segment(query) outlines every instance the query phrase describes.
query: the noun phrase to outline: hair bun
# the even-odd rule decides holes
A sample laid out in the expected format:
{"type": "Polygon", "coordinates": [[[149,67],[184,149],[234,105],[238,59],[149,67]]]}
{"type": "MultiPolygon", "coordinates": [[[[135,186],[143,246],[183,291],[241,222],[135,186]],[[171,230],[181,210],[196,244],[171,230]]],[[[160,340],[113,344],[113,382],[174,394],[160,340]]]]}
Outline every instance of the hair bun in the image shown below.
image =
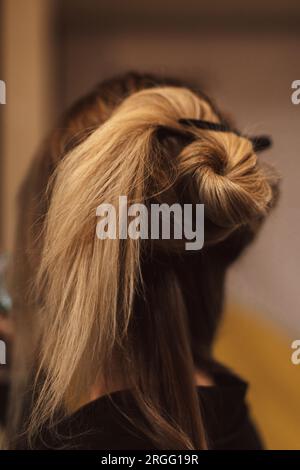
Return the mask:
{"type": "Polygon", "coordinates": [[[205,214],[207,219],[220,229],[223,234],[229,233],[238,227],[263,217],[270,206],[273,195],[270,178],[258,163],[257,157],[249,140],[231,133],[210,133],[206,131],[204,137],[198,139],[184,148],[179,156],[179,174],[192,176],[192,185],[197,199],[205,205],[205,214]]]}

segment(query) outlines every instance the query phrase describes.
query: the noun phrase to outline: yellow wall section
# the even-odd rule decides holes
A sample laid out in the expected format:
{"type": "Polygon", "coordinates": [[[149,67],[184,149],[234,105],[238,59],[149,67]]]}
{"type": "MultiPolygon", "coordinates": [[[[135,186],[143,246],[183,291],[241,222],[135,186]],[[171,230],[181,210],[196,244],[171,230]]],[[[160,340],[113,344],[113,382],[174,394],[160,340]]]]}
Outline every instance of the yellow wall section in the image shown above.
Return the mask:
{"type": "Polygon", "coordinates": [[[250,383],[248,395],[248,402],[251,408],[252,414],[264,440],[265,446],[269,449],[300,449],[300,366],[293,365],[291,361],[291,344],[294,339],[289,337],[256,313],[250,312],[242,307],[230,305],[227,311],[219,333],[215,349],[215,355],[218,360],[231,367],[239,374],[250,383]]]}

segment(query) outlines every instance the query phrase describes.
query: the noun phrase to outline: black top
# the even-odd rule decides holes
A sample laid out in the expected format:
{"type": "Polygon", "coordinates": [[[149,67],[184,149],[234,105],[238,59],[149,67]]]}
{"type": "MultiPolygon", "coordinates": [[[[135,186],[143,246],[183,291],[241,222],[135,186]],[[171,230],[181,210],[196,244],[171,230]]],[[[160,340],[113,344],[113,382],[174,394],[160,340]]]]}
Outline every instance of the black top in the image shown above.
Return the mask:
{"type": "MultiPolygon", "coordinates": [[[[138,417],[139,412],[130,390],[114,392],[108,396],[101,397],[87,404],[60,423],[56,429],[56,435],[48,430],[43,432],[36,443],[35,449],[58,449],[119,450],[154,450],[156,446],[146,437],[140,434],[122,413],[132,418],[138,417]]],[[[213,375],[215,385],[207,387],[197,387],[198,394],[201,401],[204,422],[208,437],[208,444],[210,449],[262,449],[262,444],[248,414],[248,410],[245,399],[248,384],[227,370],[222,369],[213,375]]],[[[27,448],[20,441],[18,449],[27,448]]]]}

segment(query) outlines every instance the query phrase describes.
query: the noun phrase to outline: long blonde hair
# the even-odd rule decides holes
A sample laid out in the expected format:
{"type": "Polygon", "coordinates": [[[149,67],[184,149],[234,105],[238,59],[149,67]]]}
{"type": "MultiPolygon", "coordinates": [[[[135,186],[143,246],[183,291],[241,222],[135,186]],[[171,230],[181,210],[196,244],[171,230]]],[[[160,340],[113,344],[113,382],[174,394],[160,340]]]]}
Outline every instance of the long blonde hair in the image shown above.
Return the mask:
{"type": "MultiPolygon", "coordinates": [[[[34,373],[34,400],[27,427],[28,436],[34,437],[43,426],[71,413],[87,400],[89,392],[97,379],[110,381],[112,364],[116,364],[119,374],[123,374],[146,421],[136,424],[158,447],[173,449],[207,448],[206,436],[193,378],[193,370],[209,352],[196,343],[188,296],[179,272],[193,262],[174,241],[166,242],[127,239],[99,240],[96,236],[96,208],[102,203],[118,204],[118,196],[126,195],[129,203],[149,203],[156,200],[182,203],[186,200],[205,204],[207,228],[204,253],[192,256],[209,269],[210,264],[223,273],[227,266],[226,255],[232,248],[227,246],[219,257],[220,269],[212,257],[230,239],[238,254],[255,232],[273,203],[276,180],[259,162],[250,141],[231,132],[225,133],[192,128],[188,139],[180,118],[201,119],[217,123],[221,120],[220,114],[206,98],[183,86],[159,83],[144,86],[141,76],[129,75],[121,82],[127,84],[127,93],[110,99],[103,92],[86,101],[94,110],[88,126],[82,116],[81,130],[69,128],[67,143],[48,174],[40,193],[45,203],[45,213],[35,213],[32,221],[38,225],[34,239],[37,260],[31,272],[35,295],[34,312],[30,321],[37,331],[31,369],[34,373]],[[234,240],[236,234],[247,241],[237,244],[234,240]]],[[[84,104],[76,108],[76,117],[83,115],[84,104]]],[[[203,311],[198,314],[204,317],[209,313],[203,311]]],[[[215,310],[221,309],[221,299],[215,310]]]]}

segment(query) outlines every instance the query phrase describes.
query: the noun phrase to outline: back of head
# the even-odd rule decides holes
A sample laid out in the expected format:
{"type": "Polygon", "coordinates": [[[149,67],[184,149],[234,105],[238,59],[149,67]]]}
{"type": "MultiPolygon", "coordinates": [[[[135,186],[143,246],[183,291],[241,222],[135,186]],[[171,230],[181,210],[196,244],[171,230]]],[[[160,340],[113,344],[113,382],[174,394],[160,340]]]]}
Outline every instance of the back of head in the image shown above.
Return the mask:
{"type": "MultiPolygon", "coordinates": [[[[251,141],[235,132],[220,132],[185,125],[181,120],[202,120],[217,124],[223,121],[222,115],[205,96],[172,80],[163,81],[154,77],[130,74],[103,84],[73,107],[48,142],[46,149],[35,162],[23,190],[26,194],[23,203],[31,206],[25,226],[34,228],[33,236],[26,238],[25,257],[20,264],[26,267],[26,277],[35,283],[36,303],[29,308],[35,312],[31,324],[38,318],[36,349],[40,350],[37,364],[28,359],[36,375],[36,390],[33,408],[30,412],[29,436],[36,435],[41,426],[54,419],[58,412],[68,414],[86,400],[89,391],[97,379],[111,381],[111,363],[131,389],[143,416],[141,423],[136,423],[158,447],[166,449],[206,448],[205,433],[194,385],[193,372],[210,353],[210,347],[222,306],[223,281],[227,265],[237,256],[253,237],[273,204],[277,182],[271,171],[260,164],[251,141]],[[205,204],[205,238],[203,250],[190,254],[178,240],[98,239],[96,235],[96,210],[99,205],[108,203],[118,208],[119,196],[126,196],[129,203],[205,204]]],[[[21,290],[16,294],[26,306],[27,296],[24,274],[16,271],[15,278],[21,290]]]]}

